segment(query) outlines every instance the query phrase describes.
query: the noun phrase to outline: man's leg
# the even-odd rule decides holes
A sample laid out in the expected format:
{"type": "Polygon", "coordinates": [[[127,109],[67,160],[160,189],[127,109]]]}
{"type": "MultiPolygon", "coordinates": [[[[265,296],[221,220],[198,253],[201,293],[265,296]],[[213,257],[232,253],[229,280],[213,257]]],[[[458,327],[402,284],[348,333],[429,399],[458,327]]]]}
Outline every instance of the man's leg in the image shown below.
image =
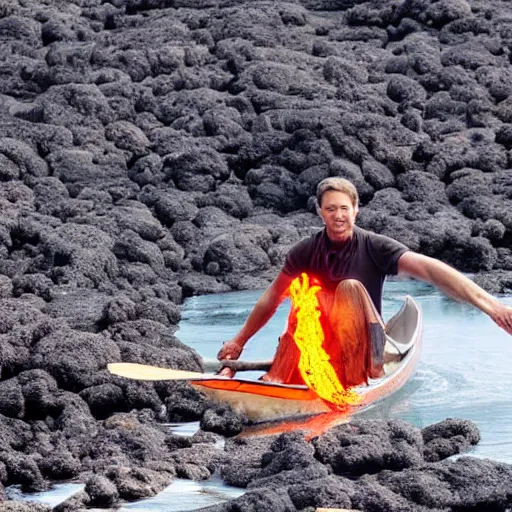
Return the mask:
{"type": "Polygon", "coordinates": [[[354,386],[367,382],[369,378],[375,378],[383,375],[384,350],[385,340],[384,324],[364,286],[357,280],[349,279],[340,282],[336,289],[329,315],[332,332],[332,339],[329,343],[328,351],[331,356],[331,360],[334,365],[340,365],[344,383],[348,386],[354,386]]]}
{"type": "Polygon", "coordinates": [[[300,356],[300,352],[294,340],[293,336],[296,328],[297,320],[293,308],[290,312],[285,330],[281,335],[279,339],[279,343],[270,369],[266,374],[261,377],[261,380],[289,384],[305,384],[298,367],[300,356]]]}

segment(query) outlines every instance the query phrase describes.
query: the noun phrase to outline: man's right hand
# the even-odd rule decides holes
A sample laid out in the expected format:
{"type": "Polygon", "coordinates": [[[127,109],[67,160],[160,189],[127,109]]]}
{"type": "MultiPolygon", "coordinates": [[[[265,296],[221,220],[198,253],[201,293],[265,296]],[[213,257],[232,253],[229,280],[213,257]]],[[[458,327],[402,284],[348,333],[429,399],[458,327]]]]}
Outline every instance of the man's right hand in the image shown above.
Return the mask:
{"type": "Polygon", "coordinates": [[[232,378],[234,377],[236,373],[235,370],[232,369],[227,367],[223,367],[218,373],[218,375],[230,378],[232,378]]]}
{"type": "MultiPolygon", "coordinates": [[[[240,346],[240,344],[234,340],[231,340],[224,343],[221,349],[217,355],[218,360],[234,360],[238,359],[243,349],[243,346],[240,346]]],[[[228,367],[223,367],[219,373],[220,375],[232,378],[236,372],[228,367]]]]}
{"type": "Polygon", "coordinates": [[[229,360],[234,359],[238,359],[243,349],[243,347],[237,341],[233,340],[228,340],[230,341],[225,342],[220,350],[217,355],[217,359],[221,360],[225,359],[229,360]]]}

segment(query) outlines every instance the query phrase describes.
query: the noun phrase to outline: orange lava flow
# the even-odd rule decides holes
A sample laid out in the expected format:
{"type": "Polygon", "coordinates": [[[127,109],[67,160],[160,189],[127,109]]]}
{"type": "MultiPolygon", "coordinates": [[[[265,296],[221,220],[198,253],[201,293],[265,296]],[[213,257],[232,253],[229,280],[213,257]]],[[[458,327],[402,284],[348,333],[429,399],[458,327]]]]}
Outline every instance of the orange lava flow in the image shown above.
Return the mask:
{"type": "Polygon", "coordinates": [[[321,290],[320,286],[310,284],[309,276],[304,273],[299,277],[293,280],[290,286],[289,292],[297,318],[297,324],[294,336],[294,340],[301,354],[298,366],[302,377],[307,386],[311,389],[321,398],[337,409],[349,405],[355,405],[361,400],[358,394],[349,389],[345,389],[341,383],[331,363],[330,356],[323,348],[324,334],[320,320],[321,313],[318,300],[317,293],[321,290]]]}

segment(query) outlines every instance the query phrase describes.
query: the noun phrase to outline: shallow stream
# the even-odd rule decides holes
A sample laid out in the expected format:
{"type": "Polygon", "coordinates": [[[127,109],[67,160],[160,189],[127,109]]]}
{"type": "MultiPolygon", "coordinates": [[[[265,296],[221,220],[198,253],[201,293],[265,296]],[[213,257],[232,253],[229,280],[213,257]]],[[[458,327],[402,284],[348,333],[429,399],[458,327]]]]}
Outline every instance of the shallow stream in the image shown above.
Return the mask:
{"type": "MultiPolygon", "coordinates": [[[[390,280],[384,285],[383,316],[386,321],[400,308],[406,295],[412,295],[421,306],[424,315],[423,346],[421,357],[414,376],[398,393],[365,413],[365,417],[378,418],[401,418],[421,427],[452,417],[470,419],[478,425],[482,439],[471,454],[512,463],[512,402],[509,397],[512,386],[512,337],[498,327],[486,315],[472,307],[447,298],[431,286],[412,280],[390,280]]],[[[178,336],[181,340],[194,348],[205,358],[214,358],[222,343],[232,337],[243,323],[250,310],[260,295],[260,291],[230,293],[190,298],[185,302],[178,336]]],[[[284,327],[289,307],[285,302],[271,320],[245,347],[242,358],[249,360],[270,359],[274,353],[278,338],[284,327]]],[[[512,296],[501,297],[504,303],[512,306],[512,296]]],[[[244,371],[244,376],[252,374],[244,371]]]]}

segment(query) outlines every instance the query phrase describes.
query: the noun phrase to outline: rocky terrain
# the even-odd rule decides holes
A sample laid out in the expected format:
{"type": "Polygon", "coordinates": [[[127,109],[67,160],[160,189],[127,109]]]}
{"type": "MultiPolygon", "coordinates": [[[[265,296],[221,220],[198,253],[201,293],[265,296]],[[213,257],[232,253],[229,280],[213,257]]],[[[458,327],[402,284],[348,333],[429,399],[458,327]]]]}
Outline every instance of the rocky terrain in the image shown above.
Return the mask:
{"type": "MultiPolygon", "coordinates": [[[[143,384],[109,376],[108,362],[137,362],[201,371],[202,359],[175,336],[182,300],[191,295],[263,287],[276,272],[290,246],[319,227],[312,200],[317,182],[330,175],[352,179],[362,196],[358,225],[397,238],[416,251],[438,257],[468,273],[495,294],[512,289],[512,7],[505,0],[297,0],[293,1],[189,0],[0,0],[0,501],[5,500],[4,487],[19,483],[25,491],[44,490],[54,481],[74,479],[87,483],[84,492],[58,508],[63,511],[95,506],[107,508],[155,494],[176,477],[203,479],[218,471],[230,483],[251,489],[245,496],[214,510],[310,510],[317,506],[350,506],[362,510],[479,510],[484,502],[490,511],[512,506],[510,466],[469,458],[443,460],[479,441],[474,425],[454,419],[422,430],[399,423],[340,426],[308,444],[298,433],[257,441],[229,440],[224,453],[215,448],[216,437],[240,432],[244,419],[211,404],[184,383],[143,384]],[[202,429],[189,441],[171,434],[162,426],[163,422],[200,419],[202,429]]],[[[26,510],[26,505],[4,501],[0,510],[26,510]]]]}

